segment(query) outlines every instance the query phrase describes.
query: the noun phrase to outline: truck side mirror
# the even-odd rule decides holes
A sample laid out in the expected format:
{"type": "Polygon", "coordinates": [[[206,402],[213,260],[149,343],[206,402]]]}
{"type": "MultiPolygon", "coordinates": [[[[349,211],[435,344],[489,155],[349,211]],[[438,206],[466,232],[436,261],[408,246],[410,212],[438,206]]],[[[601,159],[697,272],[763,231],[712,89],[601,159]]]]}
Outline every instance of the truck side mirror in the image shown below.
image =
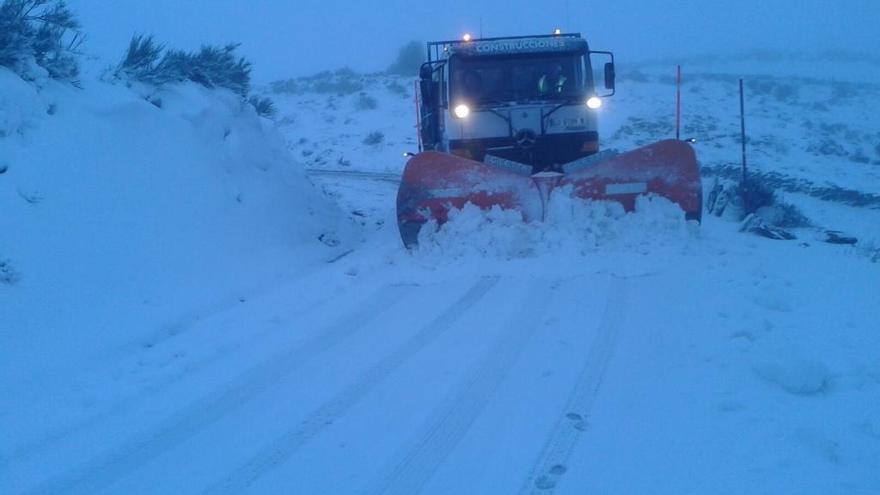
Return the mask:
{"type": "Polygon", "coordinates": [[[592,89],[595,91],[598,84],[598,79],[601,77],[598,69],[600,66],[599,60],[592,58],[595,56],[608,57],[604,59],[609,61],[603,64],[604,72],[604,84],[607,94],[598,94],[594,95],[602,98],[615,95],[615,71],[614,56],[612,52],[606,51],[591,51],[589,53],[590,57],[589,66],[592,71],[594,86],[592,89]]]}
{"type": "Polygon", "coordinates": [[[604,84],[606,89],[613,91],[615,90],[615,68],[613,62],[609,62],[604,64],[604,84]]]}

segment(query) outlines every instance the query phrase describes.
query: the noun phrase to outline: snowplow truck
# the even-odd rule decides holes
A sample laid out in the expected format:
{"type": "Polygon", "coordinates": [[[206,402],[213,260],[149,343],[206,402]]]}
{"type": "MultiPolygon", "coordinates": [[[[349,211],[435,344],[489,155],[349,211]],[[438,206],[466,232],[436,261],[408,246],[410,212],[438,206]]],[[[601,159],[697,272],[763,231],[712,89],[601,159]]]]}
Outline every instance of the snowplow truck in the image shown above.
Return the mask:
{"type": "Polygon", "coordinates": [[[678,204],[688,219],[701,220],[702,188],[696,155],[689,143],[675,139],[660,141],[628,152],[600,151],[597,118],[604,100],[615,94],[615,69],[613,52],[593,51],[578,33],[545,35],[427,42],[427,61],[421,66],[416,101],[420,152],[412,156],[405,166],[397,199],[398,224],[402,241],[408,248],[417,245],[419,230],[433,220],[436,227],[448,221],[449,212],[470,203],[482,209],[498,208],[520,210],[524,221],[542,221],[554,195],[565,194],[586,200],[609,200],[621,203],[626,211],[634,210],[637,195],[660,195],[678,204]],[[602,79],[602,91],[597,88],[596,79],[602,79]]]}

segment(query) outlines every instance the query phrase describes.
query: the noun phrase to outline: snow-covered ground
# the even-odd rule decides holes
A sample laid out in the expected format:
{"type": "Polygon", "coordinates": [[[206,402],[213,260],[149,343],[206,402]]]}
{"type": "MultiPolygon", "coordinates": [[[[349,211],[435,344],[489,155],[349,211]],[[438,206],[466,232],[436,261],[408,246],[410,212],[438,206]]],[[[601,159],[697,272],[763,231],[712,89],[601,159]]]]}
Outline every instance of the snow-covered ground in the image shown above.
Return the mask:
{"type": "MultiPolygon", "coordinates": [[[[405,163],[402,152],[416,149],[410,79],[345,73],[289,81],[268,87],[280,110],[274,127],[218,95],[191,87],[169,88],[160,111],[130,89],[95,82],[81,90],[46,86],[39,94],[0,69],[2,87],[23,95],[0,100],[1,156],[10,169],[0,177],[0,254],[21,274],[16,282],[0,284],[3,374],[0,407],[0,491],[15,493],[713,493],[870,494],[880,490],[880,263],[876,263],[878,169],[875,151],[877,83],[856,76],[846,79],[856,90],[832,104],[833,83],[810,72],[795,80],[771,60],[749,60],[747,78],[754,170],[775,174],[794,185],[784,196],[824,227],[846,229],[862,238],[856,247],[815,241],[812,229],[797,230],[800,239],[782,243],[738,232],[738,224],[708,215],[701,227],[685,224],[673,206],[657,198],[643,201],[633,215],[602,204],[559,205],[544,225],[524,225],[504,212],[463,211],[439,232],[424,232],[421,250],[409,254],[400,245],[394,218],[395,178],[405,163]],[[815,148],[806,120],[815,125],[845,123],[840,152],[815,148]],[[838,197],[804,186],[804,182],[855,193],[838,197]],[[862,207],[845,199],[868,198],[862,207]]],[[[724,75],[743,70],[705,62],[685,70],[685,135],[695,135],[708,184],[738,159],[736,77],[724,75]]],[[[671,134],[673,91],[665,66],[623,72],[617,95],[603,107],[603,143],[622,149],[671,134]]]]}
{"type": "Polygon", "coordinates": [[[4,458],[18,436],[113,405],[150,378],[139,364],[143,351],[179,334],[203,317],[242,304],[251,293],[270,290],[344,251],[340,244],[354,239],[351,223],[334,204],[307,184],[301,167],[291,160],[277,131],[234,95],[190,85],[159,91],[91,81],[79,89],[44,78],[30,84],[0,66],[0,212],[0,260],[3,270],[0,282],[0,394],[4,458]]]}

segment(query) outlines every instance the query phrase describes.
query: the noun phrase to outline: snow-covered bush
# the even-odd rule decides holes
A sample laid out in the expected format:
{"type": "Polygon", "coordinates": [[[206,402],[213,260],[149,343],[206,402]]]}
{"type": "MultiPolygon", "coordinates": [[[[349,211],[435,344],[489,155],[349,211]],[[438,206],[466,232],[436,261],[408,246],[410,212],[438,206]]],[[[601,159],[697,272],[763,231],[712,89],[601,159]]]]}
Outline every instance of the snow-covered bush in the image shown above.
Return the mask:
{"type": "Polygon", "coordinates": [[[655,118],[629,117],[627,121],[619,127],[612,137],[613,141],[628,140],[639,146],[645,145],[665,138],[674,134],[674,124],[665,118],[655,118]]]}
{"type": "Polygon", "coordinates": [[[236,56],[235,51],[239,44],[229,44],[222,47],[205,45],[197,52],[188,52],[181,50],[166,50],[164,46],[155,42],[152,36],[134,35],[130,43],[129,47],[117,68],[116,76],[155,85],[177,82],[191,81],[209,88],[223,88],[228,89],[245,98],[250,90],[250,79],[251,63],[244,58],[236,56]]]}
{"type": "Polygon", "coordinates": [[[640,83],[646,83],[650,82],[651,78],[647,75],[641,71],[637,69],[634,69],[626,71],[622,71],[617,74],[618,81],[630,81],[640,83]]]}
{"type": "Polygon", "coordinates": [[[300,94],[310,92],[325,94],[333,94],[341,96],[353,94],[362,91],[364,87],[362,77],[347,67],[343,67],[334,71],[323,71],[309,76],[292,79],[281,80],[270,83],[270,88],[273,93],[280,94],[300,94]]]}
{"type": "MultiPolygon", "coordinates": [[[[239,44],[229,44],[222,47],[205,45],[197,52],[188,52],[180,50],[169,50],[162,44],[157,43],[152,36],[134,35],[125,54],[115,70],[116,78],[144,83],[159,87],[166,84],[191,81],[209,88],[226,88],[245,99],[261,116],[270,117],[275,115],[274,103],[268,97],[249,96],[251,63],[243,57],[239,57],[234,53],[239,44]]],[[[161,107],[161,100],[157,106],[161,107]]]]}
{"type": "Polygon", "coordinates": [[[14,268],[9,260],[0,259],[0,284],[11,285],[15,284],[20,280],[21,276],[19,272],[14,268]]]}
{"type": "Polygon", "coordinates": [[[388,69],[388,73],[409,76],[415,76],[418,74],[420,67],[425,60],[424,44],[418,41],[411,41],[400,47],[396,60],[388,69]]]}
{"type": "Polygon", "coordinates": [[[0,66],[5,66],[22,76],[28,77],[28,65],[33,62],[47,71],[49,76],[56,79],[73,80],[79,75],[79,69],[76,50],[84,39],[78,31],[79,25],[73,14],[63,0],[4,0],[0,6],[0,66]]]}
{"type": "Polygon", "coordinates": [[[384,133],[379,131],[375,131],[370,133],[364,138],[363,143],[370,146],[375,146],[382,143],[384,140],[384,133]]]}
{"type": "Polygon", "coordinates": [[[775,201],[775,194],[773,189],[760,180],[753,177],[748,177],[744,182],[737,185],[735,193],[743,200],[744,214],[754,213],[761,208],[772,206],[775,201]]]}
{"type": "Polygon", "coordinates": [[[755,77],[749,81],[748,86],[749,91],[754,94],[760,96],[769,96],[775,98],[777,101],[785,103],[794,103],[799,99],[800,88],[795,85],[777,78],[763,77],[755,77]]]}
{"type": "Polygon", "coordinates": [[[780,199],[776,198],[774,205],[775,225],[785,228],[791,228],[808,227],[813,224],[808,217],[796,206],[780,199]]]}
{"type": "Polygon", "coordinates": [[[346,95],[361,91],[365,87],[362,83],[350,69],[345,68],[337,70],[334,74],[328,71],[319,73],[307,79],[311,81],[311,89],[316,92],[321,93],[331,93],[339,95],[346,95]]]}
{"type": "Polygon", "coordinates": [[[358,110],[374,110],[378,107],[378,103],[376,99],[371,96],[367,94],[362,92],[360,93],[355,105],[358,110]]]}
{"type": "Polygon", "coordinates": [[[255,109],[258,115],[269,118],[273,117],[277,114],[277,110],[272,100],[267,97],[260,97],[256,95],[249,97],[248,101],[255,109]]]}
{"type": "Polygon", "coordinates": [[[706,206],[708,213],[735,221],[739,221],[754,216],[773,227],[788,228],[808,227],[813,225],[810,219],[796,206],[784,200],[779,191],[755,177],[750,177],[746,182],[745,186],[741,183],[733,183],[729,181],[721,181],[716,177],[714,185],[708,194],[706,206]]]}
{"type": "Polygon", "coordinates": [[[407,97],[408,96],[407,92],[407,88],[398,81],[390,81],[386,86],[389,92],[393,94],[399,95],[403,97],[407,97]]]}
{"type": "Polygon", "coordinates": [[[280,94],[297,94],[301,91],[299,85],[295,79],[289,79],[285,80],[281,80],[270,83],[270,88],[273,93],[280,94]]]}
{"type": "Polygon", "coordinates": [[[130,79],[152,84],[160,85],[168,82],[173,79],[162,66],[164,46],[155,42],[152,36],[134,35],[123,58],[117,67],[115,75],[119,77],[126,77],[130,79]]]}
{"type": "Polygon", "coordinates": [[[243,97],[247,96],[250,89],[250,79],[251,63],[242,57],[236,57],[235,51],[239,44],[230,44],[223,47],[203,45],[198,52],[189,52],[177,50],[170,50],[165,54],[162,64],[171,74],[176,74],[179,80],[189,80],[210,88],[226,88],[243,97]]]}

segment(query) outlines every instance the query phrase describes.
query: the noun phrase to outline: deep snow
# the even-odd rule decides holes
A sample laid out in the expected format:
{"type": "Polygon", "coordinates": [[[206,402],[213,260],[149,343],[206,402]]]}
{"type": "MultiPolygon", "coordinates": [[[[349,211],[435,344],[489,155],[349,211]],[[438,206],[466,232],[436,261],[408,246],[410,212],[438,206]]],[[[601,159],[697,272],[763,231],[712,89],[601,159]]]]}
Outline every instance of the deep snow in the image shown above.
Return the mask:
{"type": "MultiPolygon", "coordinates": [[[[152,101],[161,101],[161,109],[145,100],[148,89],[90,81],[82,90],[46,79],[29,84],[0,67],[0,159],[8,169],[0,178],[0,257],[16,270],[18,281],[0,285],[4,304],[0,305],[0,375],[5,417],[48,395],[78,396],[83,391],[57,379],[103,364],[115,363],[171,337],[206,314],[234,306],[245,293],[282,283],[312,264],[338,254],[341,248],[320,243],[319,235],[336,244],[351,241],[354,232],[337,207],[314,190],[286,151],[281,136],[234,95],[190,85],[150,93],[152,101]]],[[[54,406],[20,419],[49,426],[51,417],[69,415],[72,411],[54,406]]],[[[4,446],[19,429],[3,428],[4,446]]],[[[109,381],[124,389],[132,386],[121,376],[109,381]]],[[[95,404],[113,401],[102,397],[95,404]]]]}
{"type": "MultiPolygon", "coordinates": [[[[422,248],[410,254],[400,246],[394,221],[395,178],[414,146],[411,81],[381,76],[354,76],[364,87],[343,95],[307,89],[277,96],[281,110],[274,127],[223,97],[190,87],[168,89],[161,111],[142,100],[142,89],[89,84],[84,91],[50,87],[37,94],[16,80],[2,82],[32,100],[0,100],[15,130],[0,142],[11,171],[0,177],[4,210],[0,258],[9,258],[21,272],[20,282],[0,286],[4,314],[0,488],[15,493],[813,493],[875,493],[880,485],[880,334],[880,264],[875,262],[878,211],[818,198],[808,190],[785,194],[822,226],[848,229],[863,238],[855,247],[816,242],[813,228],[798,229],[796,242],[774,241],[738,232],[737,223],[707,215],[702,226],[685,223],[674,206],[659,198],[644,198],[633,215],[613,205],[556,202],[546,224],[524,225],[510,212],[465,209],[442,229],[422,232],[422,248]],[[50,229],[63,228],[77,241],[40,248],[50,229]],[[61,177],[23,170],[27,161],[60,168],[61,177]],[[174,240],[155,248],[150,233],[160,229],[174,240]],[[36,205],[25,201],[15,189],[42,193],[36,205]],[[341,240],[334,248],[316,239],[329,231],[341,240]],[[316,190],[291,160],[304,162],[316,190]],[[385,137],[374,145],[363,141],[376,130],[385,137]],[[333,204],[362,227],[354,231],[333,204]],[[122,160],[135,160],[133,170],[117,168],[122,160]],[[57,99],[55,116],[40,110],[57,99]],[[95,243],[114,255],[92,254],[95,243]],[[161,302],[144,305],[145,293],[161,302]],[[59,143],[58,152],[39,143],[59,143]],[[59,167],[59,156],[75,166],[59,167]]],[[[800,129],[775,122],[814,119],[815,108],[778,99],[771,90],[752,125],[756,136],[776,136],[782,147],[756,145],[755,168],[873,193],[875,165],[812,152],[800,129]]],[[[660,72],[644,66],[602,110],[604,143],[623,148],[669,132],[671,88],[660,72]]],[[[736,161],[729,79],[690,78],[685,122],[721,130],[696,149],[707,167],[736,161]]],[[[869,84],[822,113],[829,122],[870,103],[875,88],[869,84]]],[[[873,120],[847,122],[861,147],[873,120]]],[[[755,62],[751,69],[779,84],[778,67],[755,62]]],[[[795,100],[807,99],[806,82],[795,100]]]]}

